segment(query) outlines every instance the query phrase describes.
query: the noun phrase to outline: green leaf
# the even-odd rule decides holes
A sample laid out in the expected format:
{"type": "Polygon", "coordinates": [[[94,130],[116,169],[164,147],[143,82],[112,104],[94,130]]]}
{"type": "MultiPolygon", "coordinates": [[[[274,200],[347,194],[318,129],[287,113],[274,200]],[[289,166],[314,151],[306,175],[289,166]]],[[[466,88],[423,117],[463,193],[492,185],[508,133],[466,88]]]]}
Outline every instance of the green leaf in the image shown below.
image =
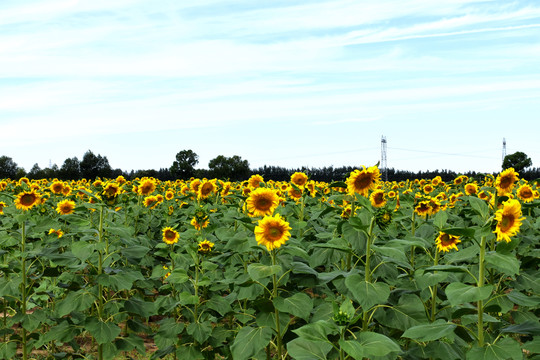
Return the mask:
{"type": "Polygon", "coordinates": [[[482,300],[489,298],[493,290],[493,285],[487,285],[482,287],[478,287],[465,284],[461,283],[451,283],[446,287],[445,291],[448,299],[451,305],[455,306],[460,304],[482,300]]]}
{"type": "Polygon", "coordinates": [[[447,336],[453,332],[457,325],[445,321],[440,319],[430,324],[424,324],[415,326],[408,329],[403,333],[402,337],[413,339],[422,342],[433,341],[447,336]]]}
{"type": "Polygon", "coordinates": [[[528,320],[520,324],[517,324],[505,327],[506,328],[500,329],[501,333],[515,333],[527,335],[540,335],[540,324],[536,321],[535,321],[528,320]]]}
{"type": "Polygon", "coordinates": [[[87,320],[85,327],[94,338],[98,344],[111,343],[120,333],[122,329],[115,324],[110,322],[104,322],[95,318],[91,318],[87,320]]]}
{"type": "Polygon", "coordinates": [[[308,319],[313,308],[313,300],[307,294],[303,293],[297,293],[292,296],[287,298],[278,297],[273,299],[273,304],[279,311],[294,315],[303,319],[306,320],[308,319]]]}
{"type": "Polygon", "coordinates": [[[85,241],[77,241],[72,244],[71,249],[72,253],[82,262],[86,261],[93,253],[96,247],[94,243],[89,243],[85,241]]]}
{"type": "Polygon", "coordinates": [[[218,312],[221,316],[223,316],[232,311],[232,307],[231,306],[225,297],[220,296],[216,294],[205,304],[210,308],[218,312]]]}
{"type": "Polygon", "coordinates": [[[85,289],[82,289],[75,292],[71,292],[63,299],[57,303],[56,310],[58,317],[62,317],[74,311],[83,311],[88,309],[95,302],[95,297],[91,294],[85,289]]]}
{"type": "Polygon", "coordinates": [[[332,344],[325,342],[316,341],[312,341],[301,338],[297,338],[287,343],[287,349],[290,355],[293,359],[300,360],[314,360],[318,359],[322,360],[326,360],[328,352],[332,349],[332,344]]]}
{"type": "Polygon", "coordinates": [[[17,344],[14,340],[9,342],[4,342],[0,343],[0,358],[3,359],[14,359],[17,351],[17,344]]]}
{"type": "Polygon", "coordinates": [[[474,237],[475,229],[473,228],[460,228],[456,227],[454,228],[448,228],[441,230],[443,232],[452,235],[457,236],[461,236],[470,237],[470,238],[474,237]]]}
{"type": "Polygon", "coordinates": [[[176,357],[179,359],[184,360],[204,360],[205,358],[201,351],[196,348],[192,346],[182,346],[177,349],[176,353],[176,357]]]}
{"type": "Polygon", "coordinates": [[[340,339],[339,342],[340,347],[350,356],[356,360],[361,360],[364,358],[364,354],[363,347],[358,341],[340,339]]]}
{"type": "Polygon", "coordinates": [[[442,229],[445,226],[448,219],[448,213],[447,215],[446,211],[440,211],[438,212],[437,212],[433,219],[433,223],[438,229],[442,229]]]}
{"type": "Polygon", "coordinates": [[[23,316],[22,324],[25,329],[31,332],[38,328],[42,323],[44,323],[47,318],[46,314],[43,310],[39,309],[32,312],[33,313],[28,313],[24,315],[23,316]]]}
{"type": "Polygon", "coordinates": [[[127,337],[120,338],[115,341],[116,348],[120,351],[131,351],[135,348],[139,354],[144,355],[146,351],[144,341],[141,337],[137,335],[132,333],[127,337]]]}
{"type": "Polygon", "coordinates": [[[468,199],[470,204],[473,209],[477,211],[477,212],[483,219],[487,219],[489,214],[489,208],[487,202],[474,196],[468,196],[468,199]]]}
{"type": "Polygon", "coordinates": [[[148,253],[150,249],[148,247],[139,245],[130,245],[130,246],[122,249],[121,251],[122,255],[128,259],[128,261],[132,262],[133,263],[138,264],[140,259],[141,259],[148,253]]]}
{"type": "Polygon", "coordinates": [[[140,271],[126,269],[114,274],[100,274],[97,278],[98,283],[106,287],[110,287],[116,291],[127,290],[131,290],[135,281],[138,280],[145,280],[140,271]]]}
{"type": "Polygon", "coordinates": [[[382,324],[388,327],[395,328],[404,331],[414,326],[427,322],[427,320],[424,305],[419,297],[413,294],[405,294],[400,296],[398,304],[388,308],[378,310],[375,314],[376,319],[382,324]]]}
{"type": "Polygon", "coordinates": [[[210,335],[212,331],[212,325],[210,321],[205,321],[203,322],[194,322],[189,324],[186,329],[188,334],[192,335],[194,339],[198,341],[200,343],[202,343],[207,340],[210,335]]]}
{"type": "Polygon", "coordinates": [[[326,342],[331,343],[328,339],[328,335],[334,335],[338,333],[339,329],[336,325],[328,321],[320,320],[314,323],[310,323],[292,331],[297,334],[301,338],[306,340],[313,341],[326,342]]]}
{"type": "Polygon", "coordinates": [[[540,298],[537,296],[527,296],[524,294],[516,290],[512,290],[510,293],[506,294],[507,298],[517,305],[531,307],[535,307],[539,305],[540,303],[540,298]]]}
{"type": "Polygon", "coordinates": [[[262,327],[254,328],[250,326],[242,327],[236,336],[233,344],[231,348],[233,359],[238,360],[246,360],[252,357],[269,344],[272,336],[272,329],[268,327],[262,327]]]}
{"type": "Polygon", "coordinates": [[[505,274],[510,276],[519,274],[520,267],[520,263],[515,255],[506,255],[491,251],[486,253],[485,260],[488,268],[493,268],[505,274]]]}
{"type": "Polygon", "coordinates": [[[253,263],[248,266],[248,273],[253,280],[256,281],[266,278],[279,273],[282,269],[280,265],[266,265],[258,263],[253,263]]]}
{"type": "Polygon", "coordinates": [[[15,297],[19,295],[19,286],[22,280],[18,277],[15,278],[11,277],[8,280],[4,277],[0,277],[0,297],[9,296],[15,297]]]}
{"type": "Polygon", "coordinates": [[[532,353],[536,353],[536,354],[540,353],[540,337],[534,337],[534,339],[523,344],[523,348],[528,351],[532,353]]]}
{"type": "Polygon", "coordinates": [[[501,340],[494,344],[487,344],[483,347],[479,347],[476,345],[468,351],[466,356],[467,360],[505,360],[509,359],[516,360],[523,360],[523,354],[519,345],[514,339],[506,338],[501,340]]]}
{"type": "Polygon", "coordinates": [[[53,341],[57,342],[66,343],[72,341],[75,336],[77,335],[77,331],[74,325],[70,325],[68,321],[64,320],[58,324],[52,327],[46,332],[40,336],[40,339],[36,342],[35,347],[38,348],[53,341]]]}
{"type": "Polygon", "coordinates": [[[144,318],[151,316],[156,314],[155,307],[153,302],[147,302],[141,299],[133,297],[131,297],[124,302],[124,308],[127,312],[138,315],[144,318]]]}
{"type": "Polygon", "coordinates": [[[355,299],[362,307],[366,311],[375,305],[384,304],[387,300],[390,294],[390,286],[384,283],[369,283],[363,280],[363,278],[358,274],[349,275],[345,280],[345,284],[355,299]]]}
{"type": "Polygon", "coordinates": [[[402,351],[398,344],[388,337],[384,335],[378,333],[370,332],[361,332],[358,336],[358,341],[362,347],[363,352],[365,357],[369,359],[370,358],[378,356],[385,356],[392,353],[398,353],[402,351]]]}
{"type": "Polygon", "coordinates": [[[172,284],[182,284],[188,281],[189,279],[188,275],[186,270],[181,268],[175,268],[167,278],[166,281],[172,284]]]}

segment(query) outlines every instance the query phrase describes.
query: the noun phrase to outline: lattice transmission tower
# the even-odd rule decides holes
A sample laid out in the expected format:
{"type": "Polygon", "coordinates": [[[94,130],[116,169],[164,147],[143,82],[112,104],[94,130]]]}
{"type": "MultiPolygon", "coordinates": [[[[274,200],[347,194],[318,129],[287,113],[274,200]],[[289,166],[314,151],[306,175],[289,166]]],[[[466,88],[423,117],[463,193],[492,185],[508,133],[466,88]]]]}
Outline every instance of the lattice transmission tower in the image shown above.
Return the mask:
{"type": "Polygon", "coordinates": [[[385,136],[382,136],[381,141],[381,159],[380,166],[383,171],[384,177],[384,181],[388,181],[387,170],[387,141],[385,136]]]}
{"type": "Polygon", "coordinates": [[[503,139],[502,155],[502,160],[504,163],[504,159],[506,156],[506,141],[504,137],[503,139]]]}

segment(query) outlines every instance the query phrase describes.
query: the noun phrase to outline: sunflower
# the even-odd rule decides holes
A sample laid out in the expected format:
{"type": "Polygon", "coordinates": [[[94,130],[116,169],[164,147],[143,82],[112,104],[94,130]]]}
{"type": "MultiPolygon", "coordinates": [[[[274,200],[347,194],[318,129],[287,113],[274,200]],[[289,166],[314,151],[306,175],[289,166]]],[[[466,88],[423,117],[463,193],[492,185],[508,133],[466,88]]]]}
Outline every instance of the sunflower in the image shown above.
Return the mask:
{"type": "Polygon", "coordinates": [[[272,215],[275,210],[279,204],[279,198],[277,194],[274,190],[266,188],[257,188],[250,193],[246,201],[247,209],[251,216],[255,217],[268,215],[272,215]]]}
{"type": "Polygon", "coordinates": [[[61,215],[72,214],[74,211],[75,206],[75,202],[71,200],[67,199],[60,201],[57,205],[56,211],[61,215]]]}
{"type": "Polygon", "coordinates": [[[198,189],[201,183],[201,180],[197,178],[190,182],[190,188],[192,192],[197,193],[198,193],[198,189]]]}
{"type": "Polygon", "coordinates": [[[515,172],[513,168],[508,168],[500,173],[497,177],[494,185],[497,189],[498,195],[504,195],[511,192],[514,187],[516,181],[518,181],[518,177],[519,173],[515,172]]]}
{"type": "Polygon", "coordinates": [[[212,249],[214,247],[214,243],[211,242],[207,240],[203,240],[205,241],[200,241],[198,244],[198,252],[205,254],[209,253],[212,249]]]}
{"type": "Polygon", "coordinates": [[[369,190],[375,189],[380,178],[380,174],[379,170],[375,165],[366,169],[365,167],[361,170],[356,170],[351,173],[349,177],[346,181],[347,189],[350,194],[358,193],[365,197],[369,194],[369,190]]]}
{"type": "Polygon", "coordinates": [[[253,174],[248,180],[248,185],[253,188],[257,188],[261,185],[259,184],[264,182],[264,180],[262,176],[258,174],[253,174]]]}
{"type": "Polygon", "coordinates": [[[344,206],[342,211],[341,214],[341,218],[347,219],[351,217],[351,215],[355,215],[353,214],[352,213],[352,206],[349,204],[344,206]]]}
{"type": "Polygon", "coordinates": [[[294,186],[289,186],[288,190],[288,194],[290,198],[296,201],[298,201],[302,196],[302,191],[297,188],[293,187],[294,186]]]}
{"type": "Polygon", "coordinates": [[[460,243],[461,241],[458,236],[451,235],[443,232],[439,232],[439,236],[436,238],[435,242],[437,246],[437,249],[440,253],[441,251],[448,252],[451,250],[449,249],[454,249],[458,251],[456,244],[460,243]]]}
{"type": "Polygon", "coordinates": [[[149,179],[142,179],[138,186],[137,187],[137,191],[139,195],[149,195],[154,192],[156,188],[156,184],[153,180],[149,179]]]}
{"type": "Polygon", "coordinates": [[[127,182],[127,181],[124,176],[120,175],[115,179],[116,183],[117,183],[121,185],[127,182]]]}
{"type": "Polygon", "coordinates": [[[171,190],[167,190],[169,191],[166,191],[165,195],[165,199],[170,200],[172,200],[174,197],[174,192],[171,190]]]}
{"type": "Polygon", "coordinates": [[[514,236],[518,233],[523,219],[521,209],[521,205],[518,200],[514,199],[510,199],[502,203],[503,207],[495,212],[495,218],[497,222],[496,228],[493,232],[497,234],[497,241],[505,240],[507,242],[511,241],[510,237],[514,236]]]}
{"type": "Polygon", "coordinates": [[[430,202],[427,200],[425,201],[420,201],[416,206],[414,210],[419,216],[423,216],[428,215],[430,214],[431,210],[430,202]]]}
{"type": "Polygon", "coordinates": [[[308,177],[305,173],[301,172],[295,172],[295,173],[291,175],[291,179],[290,181],[294,184],[299,187],[303,187],[306,183],[308,181],[308,177]]]}
{"type": "Polygon", "coordinates": [[[56,229],[51,228],[48,233],[50,235],[54,234],[59,238],[61,238],[64,234],[64,232],[60,229],[56,230],[56,229]]]}
{"type": "Polygon", "coordinates": [[[441,176],[437,176],[431,180],[431,184],[436,187],[437,186],[442,182],[442,180],[441,176]]]}
{"type": "Polygon", "coordinates": [[[197,197],[200,199],[205,199],[209,197],[216,191],[216,187],[213,181],[204,180],[200,185],[197,192],[197,197]]]}
{"type": "Polygon", "coordinates": [[[4,214],[3,210],[5,206],[6,207],[7,206],[5,202],[0,202],[0,215],[4,214]]]}
{"type": "Polygon", "coordinates": [[[286,221],[278,214],[274,216],[266,216],[261,220],[258,223],[254,231],[257,242],[260,245],[265,245],[268,251],[279,248],[282,245],[288,240],[291,235],[289,231],[292,229],[286,221]]]}
{"type": "Polygon", "coordinates": [[[489,202],[491,198],[492,194],[491,192],[482,190],[478,194],[478,198],[489,202]]]}
{"type": "Polygon", "coordinates": [[[144,202],[143,202],[145,207],[149,207],[150,209],[154,209],[159,203],[158,198],[155,196],[148,196],[144,198],[144,202]]]}
{"type": "Polygon", "coordinates": [[[374,190],[370,196],[370,201],[372,206],[378,208],[383,207],[387,202],[386,196],[384,190],[374,190]]]}
{"type": "Polygon", "coordinates": [[[200,223],[196,216],[191,220],[190,224],[194,226],[196,230],[200,231],[201,229],[206,228],[209,224],[209,220],[207,216],[206,220],[200,220],[200,223]]]}
{"type": "Polygon", "coordinates": [[[478,190],[478,185],[475,183],[467,183],[464,188],[465,188],[465,193],[468,195],[472,195],[477,194],[478,190]]]}
{"type": "Polygon", "coordinates": [[[178,232],[172,228],[170,227],[164,227],[162,231],[162,240],[167,244],[171,245],[178,242],[179,238],[180,237],[178,232]]]}
{"type": "Polygon", "coordinates": [[[25,191],[21,193],[18,194],[14,202],[17,209],[28,210],[35,206],[36,205],[40,204],[40,202],[41,196],[34,190],[30,190],[32,191],[25,191]]]}
{"type": "Polygon", "coordinates": [[[231,190],[232,190],[232,186],[230,182],[225,182],[222,184],[221,195],[223,197],[224,197],[230,194],[231,190]]]}
{"type": "Polygon", "coordinates": [[[434,186],[433,185],[428,183],[429,184],[424,185],[423,187],[423,191],[425,194],[429,194],[434,190],[434,186]]]}
{"type": "Polygon", "coordinates": [[[52,192],[55,194],[60,194],[62,193],[64,184],[60,181],[54,181],[49,188],[50,188],[51,192],[52,192]]]}
{"type": "Polygon", "coordinates": [[[518,189],[516,194],[518,198],[527,203],[531,202],[535,199],[534,192],[531,186],[527,184],[522,184],[518,189]]]}
{"type": "Polygon", "coordinates": [[[71,186],[67,185],[64,185],[62,190],[62,194],[65,196],[69,196],[71,194],[72,190],[71,186]]]}
{"type": "Polygon", "coordinates": [[[109,198],[113,198],[117,196],[117,195],[121,193],[121,188],[117,183],[111,182],[109,183],[107,183],[103,190],[102,194],[109,198]]]}

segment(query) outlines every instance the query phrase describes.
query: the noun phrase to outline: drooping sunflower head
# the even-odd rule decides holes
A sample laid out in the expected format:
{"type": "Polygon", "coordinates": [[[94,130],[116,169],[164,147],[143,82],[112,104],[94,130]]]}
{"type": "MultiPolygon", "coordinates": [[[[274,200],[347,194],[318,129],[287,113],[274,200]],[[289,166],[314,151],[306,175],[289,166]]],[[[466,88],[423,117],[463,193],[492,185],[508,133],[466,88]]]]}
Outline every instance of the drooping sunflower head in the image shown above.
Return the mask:
{"type": "Polygon", "coordinates": [[[71,200],[67,199],[66,199],[59,202],[58,202],[56,210],[60,215],[64,215],[71,214],[74,212],[75,205],[75,202],[71,200]]]}
{"type": "Polygon", "coordinates": [[[178,231],[177,231],[170,227],[166,227],[162,229],[162,240],[167,244],[171,245],[178,242],[180,236],[179,235],[178,231]]]}
{"type": "Polygon", "coordinates": [[[378,190],[373,191],[370,196],[370,201],[372,206],[378,208],[383,207],[387,202],[386,196],[384,190],[382,190],[378,189],[378,190]]]}
{"type": "Polygon", "coordinates": [[[264,180],[262,176],[258,174],[253,174],[248,180],[248,185],[253,188],[257,188],[261,185],[259,184],[264,182],[264,180]]]}
{"type": "Polygon", "coordinates": [[[6,207],[7,206],[5,202],[0,202],[0,215],[4,214],[3,210],[5,206],[6,207]]]}
{"type": "Polygon", "coordinates": [[[379,228],[383,230],[385,229],[391,224],[393,216],[393,211],[387,208],[380,208],[375,214],[375,221],[379,228]]]}
{"type": "Polygon", "coordinates": [[[266,246],[267,250],[271,251],[280,247],[289,239],[291,235],[289,231],[292,229],[287,221],[286,221],[278,214],[271,216],[266,216],[258,222],[258,224],[255,228],[254,232],[258,244],[266,246]]]}
{"type": "Polygon", "coordinates": [[[516,182],[520,179],[518,179],[519,174],[512,168],[508,168],[500,173],[497,177],[494,184],[497,190],[498,194],[502,196],[511,192],[514,187],[516,182]]]}
{"type": "Polygon", "coordinates": [[[304,187],[304,186],[308,180],[308,176],[305,173],[301,172],[295,172],[295,173],[291,175],[291,183],[295,184],[296,186],[301,188],[304,187]]]}
{"type": "Polygon", "coordinates": [[[518,189],[516,194],[519,199],[527,203],[532,202],[535,198],[534,192],[532,188],[529,184],[522,184],[518,189]]]}
{"type": "Polygon", "coordinates": [[[203,240],[198,243],[198,252],[205,254],[207,254],[212,251],[212,247],[213,248],[215,244],[207,240],[203,240]]]}
{"type": "Polygon", "coordinates": [[[367,198],[370,190],[376,189],[378,183],[380,179],[380,171],[375,165],[366,169],[365,167],[361,170],[356,170],[351,173],[349,177],[346,181],[348,193],[353,194],[358,193],[367,198]]]}
{"type": "Polygon", "coordinates": [[[437,246],[437,249],[440,253],[441,251],[448,252],[451,250],[449,249],[454,249],[458,252],[457,244],[461,242],[461,241],[458,236],[451,235],[443,232],[439,232],[439,236],[436,238],[435,242],[437,246]]]}
{"type": "Polygon", "coordinates": [[[497,241],[503,241],[510,242],[512,237],[516,235],[519,231],[523,219],[521,209],[521,205],[518,200],[514,199],[510,199],[502,203],[503,207],[495,212],[495,218],[497,222],[495,230],[493,231],[497,237],[497,241]]]}
{"type": "Polygon", "coordinates": [[[51,228],[48,233],[50,235],[54,234],[55,236],[56,234],[57,238],[61,238],[64,234],[64,232],[60,229],[55,229],[51,228]]]}
{"type": "Polygon", "coordinates": [[[30,190],[32,191],[25,191],[18,194],[14,202],[17,209],[28,210],[37,205],[41,203],[40,198],[41,200],[41,196],[34,190],[30,190]]]}
{"type": "Polygon", "coordinates": [[[205,199],[209,197],[216,191],[216,187],[214,182],[212,181],[204,180],[200,185],[198,188],[197,195],[199,199],[205,199]]]}
{"type": "Polygon", "coordinates": [[[258,188],[250,192],[249,196],[246,201],[247,209],[249,214],[254,217],[269,215],[272,215],[275,210],[279,204],[280,199],[275,190],[267,188],[258,188]]]}

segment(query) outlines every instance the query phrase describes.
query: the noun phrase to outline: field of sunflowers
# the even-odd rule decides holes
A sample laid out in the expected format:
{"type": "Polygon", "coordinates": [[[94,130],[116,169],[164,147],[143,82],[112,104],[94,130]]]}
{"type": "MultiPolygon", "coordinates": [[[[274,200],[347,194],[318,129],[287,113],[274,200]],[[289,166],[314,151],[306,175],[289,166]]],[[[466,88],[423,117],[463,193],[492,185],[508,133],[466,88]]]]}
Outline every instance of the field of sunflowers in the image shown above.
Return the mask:
{"type": "Polygon", "coordinates": [[[212,179],[161,181],[151,178],[62,181],[56,180],[0,179],[0,329],[0,359],[31,359],[289,359],[540,359],[540,280],[538,276],[540,227],[538,183],[523,181],[513,169],[475,179],[459,176],[447,183],[438,178],[401,182],[383,182],[376,166],[355,170],[344,180],[331,183],[313,182],[305,173],[293,173],[289,182],[274,182],[255,175],[241,183],[212,179]]]}

